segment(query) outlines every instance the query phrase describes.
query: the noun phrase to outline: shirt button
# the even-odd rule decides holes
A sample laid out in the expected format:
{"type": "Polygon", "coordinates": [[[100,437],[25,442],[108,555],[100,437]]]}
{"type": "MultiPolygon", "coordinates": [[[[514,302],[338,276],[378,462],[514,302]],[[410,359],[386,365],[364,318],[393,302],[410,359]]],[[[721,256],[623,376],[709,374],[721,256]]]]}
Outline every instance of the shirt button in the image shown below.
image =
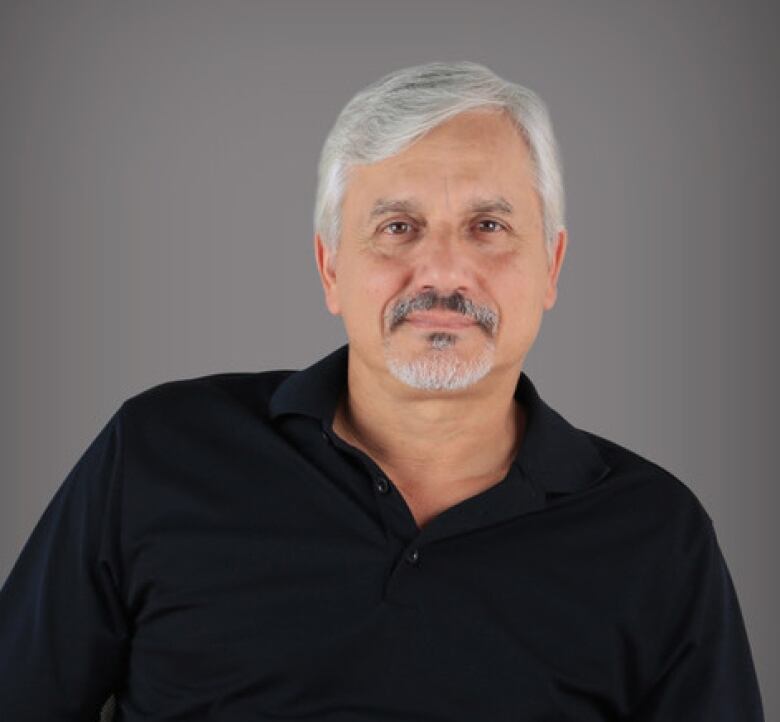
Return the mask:
{"type": "Polygon", "coordinates": [[[375,480],[375,485],[377,490],[380,494],[384,494],[388,493],[390,489],[390,485],[388,480],[383,476],[378,476],[375,480]]]}
{"type": "Polygon", "coordinates": [[[411,565],[417,565],[419,562],[419,556],[420,558],[419,550],[415,548],[409,551],[406,556],[406,561],[411,565]]]}

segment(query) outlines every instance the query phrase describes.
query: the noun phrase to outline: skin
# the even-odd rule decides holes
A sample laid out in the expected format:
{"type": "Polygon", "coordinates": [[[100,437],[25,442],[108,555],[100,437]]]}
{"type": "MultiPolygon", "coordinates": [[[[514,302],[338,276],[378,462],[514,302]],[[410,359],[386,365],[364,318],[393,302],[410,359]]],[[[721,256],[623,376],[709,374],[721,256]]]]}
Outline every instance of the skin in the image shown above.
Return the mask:
{"type": "Polygon", "coordinates": [[[503,480],[520,445],[525,427],[525,413],[512,397],[526,357],[538,333],[544,311],[553,308],[568,238],[564,229],[557,234],[550,258],[544,244],[542,206],[534,186],[532,162],[525,142],[505,113],[481,110],[463,113],[438,126],[399,154],[376,163],[355,167],[350,172],[342,208],[342,234],[335,254],[317,234],[314,239],[316,260],[329,312],[342,317],[349,342],[348,386],[334,418],[334,432],[372,457],[402,493],[419,527],[447,508],[503,480]],[[389,373],[386,352],[404,360],[445,353],[465,364],[490,348],[491,333],[458,312],[441,309],[414,313],[391,331],[386,316],[397,301],[432,289],[443,297],[458,290],[464,297],[499,314],[490,370],[483,378],[460,390],[421,390],[405,384],[389,373]],[[453,333],[456,342],[444,350],[431,347],[431,332],[453,333]],[[475,203],[498,199],[512,207],[475,212],[475,203]],[[372,214],[380,200],[406,201],[378,215],[372,214]]]}

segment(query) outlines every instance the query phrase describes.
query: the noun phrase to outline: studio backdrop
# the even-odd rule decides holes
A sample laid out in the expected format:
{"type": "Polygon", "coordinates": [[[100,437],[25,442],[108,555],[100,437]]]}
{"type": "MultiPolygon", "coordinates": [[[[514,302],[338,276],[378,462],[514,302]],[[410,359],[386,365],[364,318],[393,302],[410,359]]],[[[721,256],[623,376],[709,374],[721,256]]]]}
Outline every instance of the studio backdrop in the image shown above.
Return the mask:
{"type": "Polygon", "coordinates": [[[84,449],[125,398],[160,382],[210,373],[304,367],[345,341],[342,325],[324,307],[312,249],[312,217],[318,153],[338,111],[356,91],[391,70],[434,60],[472,60],[538,92],[547,103],[561,148],[568,205],[569,244],[556,306],[547,314],[525,367],[544,399],[576,425],[621,443],[667,468],[694,491],[712,518],[738,593],[769,719],[780,718],[778,687],[778,527],[773,518],[780,500],[777,458],[778,247],[776,226],[779,155],[777,10],[772,2],[676,2],[464,0],[298,0],[242,2],[50,2],[5,0],[0,6],[0,307],[2,339],[0,485],[0,580],[4,580],[46,504],[84,449]]]}

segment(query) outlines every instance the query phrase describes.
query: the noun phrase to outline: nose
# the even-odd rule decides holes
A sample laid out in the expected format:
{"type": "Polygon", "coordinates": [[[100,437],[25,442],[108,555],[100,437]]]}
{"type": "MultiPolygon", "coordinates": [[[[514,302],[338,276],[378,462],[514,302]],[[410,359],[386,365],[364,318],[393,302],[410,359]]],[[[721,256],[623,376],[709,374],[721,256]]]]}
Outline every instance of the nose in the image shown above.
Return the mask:
{"type": "Polygon", "coordinates": [[[447,295],[457,291],[466,292],[474,287],[474,272],[472,260],[459,240],[454,230],[450,228],[444,228],[435,232],[431,232],[420,242],[412,259],[415,284],[419,289],[434,288],[440,295],[447,295]]]}

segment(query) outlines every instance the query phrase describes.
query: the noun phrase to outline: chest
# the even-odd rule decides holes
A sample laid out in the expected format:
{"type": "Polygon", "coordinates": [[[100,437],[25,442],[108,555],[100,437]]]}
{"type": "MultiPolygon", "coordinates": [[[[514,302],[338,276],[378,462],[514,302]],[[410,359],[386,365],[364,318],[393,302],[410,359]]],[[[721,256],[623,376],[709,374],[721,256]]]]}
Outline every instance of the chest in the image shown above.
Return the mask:
{"type": "Polygon", "coordinates": [[[134,570],[138,591],[127,697],[146,694],[146,703],[163,715],[209,714],[224,722],[273,719],[344,720],[454,720],[604,722],[620,707],[620,670],[627,668],[619,610],[609,601],[595,595],[576,560],[538,556],[539,537],[521,526],[422,545],[416,563],[409,563],[410,543],[366,528],[323,524],[315,509],[300,503],[296,529],[267,518],[215,528],[204,519],[150,538],[138,553],[134,570]]]}

